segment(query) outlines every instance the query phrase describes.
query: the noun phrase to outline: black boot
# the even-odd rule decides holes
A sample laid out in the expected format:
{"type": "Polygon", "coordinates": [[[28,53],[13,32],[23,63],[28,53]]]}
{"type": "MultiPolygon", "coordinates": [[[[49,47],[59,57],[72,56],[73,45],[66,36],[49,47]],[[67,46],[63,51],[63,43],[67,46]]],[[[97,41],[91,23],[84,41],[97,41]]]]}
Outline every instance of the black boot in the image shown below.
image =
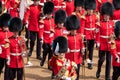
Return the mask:
{"type": "Polygon", "coordinates": [[[91,63],[88,63],[88,69],[92,69],[93,68],[91,63]]]}
{"type": "Polygon", "coordinates": [[[99,78],[100,76],[100,71],[97,71],[96,74],[96,78],[99,78]]]}
{"type": "Polygon", "coordinates": [[[30,50],[28,55],[29,57],[33,54],[32,53],[34,46],[34,42],[32,41],[30,41],[30,50]]]}

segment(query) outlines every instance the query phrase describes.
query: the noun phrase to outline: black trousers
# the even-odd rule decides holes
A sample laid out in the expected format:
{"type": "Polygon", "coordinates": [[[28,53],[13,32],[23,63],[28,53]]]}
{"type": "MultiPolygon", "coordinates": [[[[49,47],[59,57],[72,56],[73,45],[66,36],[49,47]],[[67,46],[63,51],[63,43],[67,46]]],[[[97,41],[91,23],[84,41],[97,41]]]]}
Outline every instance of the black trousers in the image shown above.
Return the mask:
{"type": "Polygon", "coordinates": [[[17,73],[17,80],[23,80],[23,68],[9,68],[9,78],[10,80],[14,80],[16,76],[17,73]]]}
{"type": "Polygon", "coordinates": [[[113,66],[113,71],[112,80],[118,80],[118,77],[120,77],[120,65],[119,67],[113,66]]]}
{"type": "Polygon", "coordinates": [[[5,65],[4,77],[4,80],[8,80],[9,76],[8,72],[9,74],[9,69],[6,63],[8,61],[4,58],[0,58],[0,75],[5,65]]]}
{"type": "Polygon", "coordinates": [[[111,69],[111,55],[109,51],[102,51],[101,50],[99,51],[99,60],[98,60],[98,71],[101,72],[101,67],[102,67],[103,62],[105,61],[105,58],[106,58],[105,78],[110,78],[110,69],[111,69]],[[105,57],[106,56],[106,57],[105,57]]]}
{"type": "Polygon", "coordinates": [[[86,57],[90,59],[92,62],[93,54],[94,44],[94,40],[87,40],[87,43],[85,44],[87,48],[88,52],[88,54],[86,51],[86,57]]]}
{"type": "Polygon", "coordinates": [[[80,64],[77,64],[77,68],[76,71],[77,75],[77,79],[75,80],[79,80],[79,77],[80,73],[79,75],[80,69],[80,64]]]}
{"type": "MultiPolygon", "coordinates": [[[[44,63],[46,59],[47,53],[48,55],[48,62],[50,60],[52,56],[52,52],[51,45],[48,43],[43,43],[43,47],[42,45],[43,49],[43,55],[42,62],[44,63]]],[[[49,64],[48,63],[48,65],[49,65],[49,64]]]]}
{"type": "Polygon", "coordinates": [[[41,46],[42,44],[40,40],[42,39],[39,39],[38,32],[30,31],[30,53],[31,55],[34,48],[36,37],[37,39],[36,52],[36,56],[37,54],[36,58],[37,57],[41,56],[41,46]]]}
{"type": "Polygon", "coordinates": [[[27,50],[29,47],[28,43],[29,45],[30,36],[30,32],[27,27],[26,29],[25,27],[25,33],[26,31],[25,38],[27,39],[26,44],[27,50]]]}

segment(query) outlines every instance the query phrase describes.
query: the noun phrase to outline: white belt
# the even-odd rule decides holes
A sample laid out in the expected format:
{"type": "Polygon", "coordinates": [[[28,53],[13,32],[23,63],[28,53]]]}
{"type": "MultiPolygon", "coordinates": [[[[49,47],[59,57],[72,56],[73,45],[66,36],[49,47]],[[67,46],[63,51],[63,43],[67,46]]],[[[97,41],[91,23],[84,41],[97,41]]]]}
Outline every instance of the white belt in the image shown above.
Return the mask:
{"type": "Polygon", "coordinates": [[[44,31],[44,33],[50,34],[52,32],[48,31],[44,31]]]}
{"type": "Polygon", "coordinates": [[[85,30],[95,30],[95,28],[85,28],[85,30]]]}
{"type": "Polygon", "coordinates": [[[53,6],[56,8],[61,8],[63,6],[53,6]]]}
{"type": "Polygon", "coordinates": [[[70,52],[80,52],[80,49],[76,50],[70,50],[70,52]]]}
{"type": "Polygon", "coordinates": [[[100,35],[102,36],[99,37],[104,38],[109,38],[109,36],[100,35]]]}
{"type": "Polygon", "coordinates": [[[117,54],[120,54],[120,52],[117,52],[117,54]]]}
{"type": "Polygon", "coordinates": [[[10,55],[15,56],[19,56],[23,54],[21,53],[10,53],[10,55]]]}

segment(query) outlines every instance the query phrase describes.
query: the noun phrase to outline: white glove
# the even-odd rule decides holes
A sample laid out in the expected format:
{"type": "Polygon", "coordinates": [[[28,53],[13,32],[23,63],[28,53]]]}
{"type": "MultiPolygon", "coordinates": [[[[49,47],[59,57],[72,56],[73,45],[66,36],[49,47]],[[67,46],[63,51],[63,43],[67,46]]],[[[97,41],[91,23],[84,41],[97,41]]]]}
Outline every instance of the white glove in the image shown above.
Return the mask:
{"type": "Polygon", "coordinates": [[[0,54],[2,54],[2,47],[0,45],[0,54]]]}
{"type": "Polygon", "coordinates": [[[120,62],[120,58],[117,54],[115,60],[115,61],[119,63],[120,62]]]}
{"type": "Polygon", "coordinates": [[[64,76],[61,78],[64,80],[71,80],[71,78],[64,76]]]}
{"type": "Polygon", "coordinates": [[[54,33],[51,33],[49,37],[50,37],[50,38],[54,36],[54,33]]]}
{"type": "Polygon", "coordinates": [[[10,65],[10,56],[8,56],[7,59],[7,65],[10,65]]]}
{"type": "Polygon", "coordinates": [[[96,43],[97,48],[99,48],[100,47],[100,43],[96,43]]]}
{"type": "Polygon", "coordinates": [[[81,52],[84,56],[85,50],[85,48],[82,48],[81,52]]]}
{"type": "Polygon", "coordinates": [[[66,76],[65,80],[71,80],[71,78],[67,77],[66,76]]]}

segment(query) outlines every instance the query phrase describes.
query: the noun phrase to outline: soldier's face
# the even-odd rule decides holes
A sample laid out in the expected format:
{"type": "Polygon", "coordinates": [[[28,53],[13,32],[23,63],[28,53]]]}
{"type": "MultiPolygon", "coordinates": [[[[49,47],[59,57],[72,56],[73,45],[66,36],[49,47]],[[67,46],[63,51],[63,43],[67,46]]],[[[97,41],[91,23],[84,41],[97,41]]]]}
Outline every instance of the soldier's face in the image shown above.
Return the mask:
{"type": "Polygon", "coordinates": [[[65,53],[59,53],[58,58],[61,59],[65,58],[65,53]]]}
{"type": "Polygon", "coordinates": [[[82,6],[77,6],[76,9],[76,11],[81,11],[82,10],[82,6]]]}
{"type": "Polygon", "coordinates": [[[93,14],[93,10],[92,9],[88,9],[87,12],[90,16],[91,15],[93,14]]]}
{"type": "Polygon", "coordinates": [[[77,30],[76,32],[76,30],[71,30],[70,33],[72,35],[76,35],[77,30]]]}
{"type": "Polygon", "coordinates": [[[35,5],[38,5],[40,1],[36,1],[36,0],[34,2],[35,5]]]}
{"type": "Polygon", "coordinates": [[[14,33],[13,31],[14,37],[18,37],[19,32],[17,31],[15,31],[14,33]]]}
{"type": "Polygon", "coordinates": [[[58,23],[58,27],[61,28],[64,26],[64,23],[58,23]]]}
{"type": "Polygon", "coordinates": [[[52,14],[46,14],[47,19],[48,18],[52,18],[52,14]]]}
{"type": "Polygon", "coordinates": [[[110,16],[105,14],[104,16],[103,14],[103,17],[105,21],[109,21],[110,17],[110,16]]]}

